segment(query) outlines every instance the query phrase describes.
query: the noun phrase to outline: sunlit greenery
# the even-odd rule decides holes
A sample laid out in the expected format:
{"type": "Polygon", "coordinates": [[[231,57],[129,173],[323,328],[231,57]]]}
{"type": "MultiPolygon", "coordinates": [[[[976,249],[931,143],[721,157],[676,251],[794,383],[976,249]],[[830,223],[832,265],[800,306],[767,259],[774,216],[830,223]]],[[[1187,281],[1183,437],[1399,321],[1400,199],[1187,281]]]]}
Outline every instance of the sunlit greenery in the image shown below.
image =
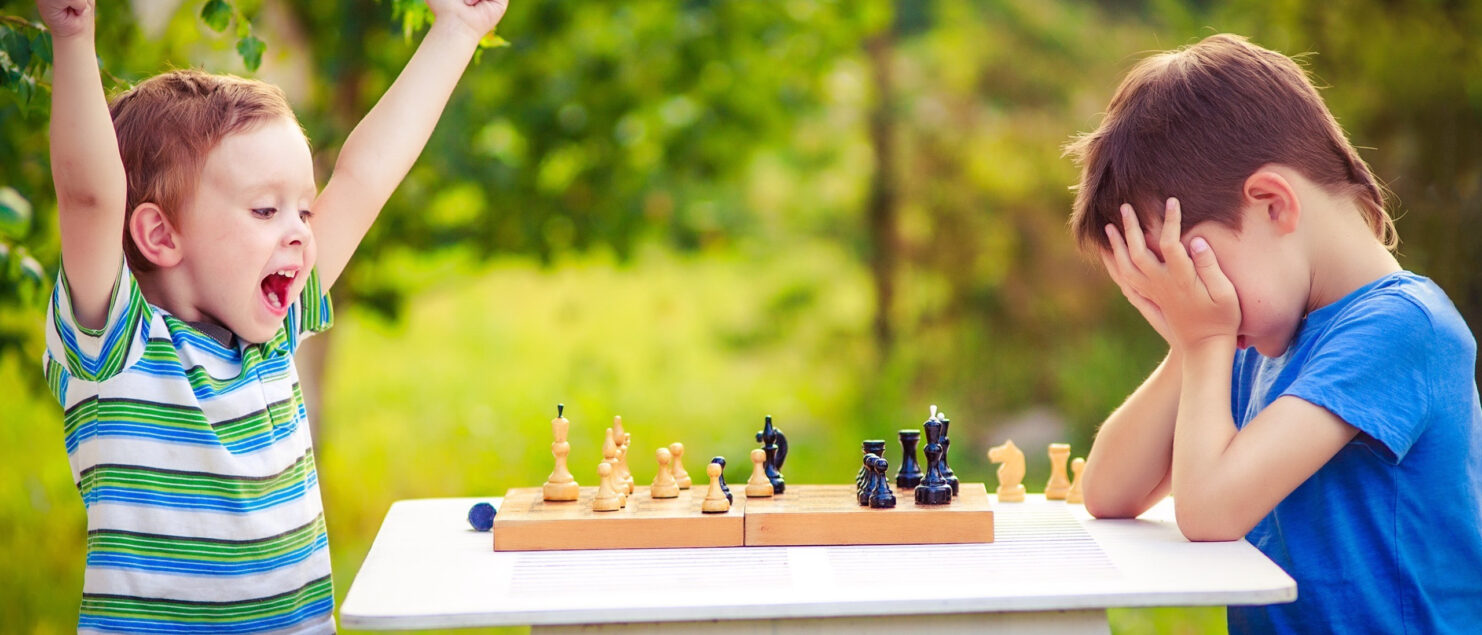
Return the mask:
{"type": "MultiPolygon", "coordinates": [[[[854,470],[859,439],[919,422],[933,402],[953,416],[955,470],[991,482],[983,450],[1010,435],[1027,447],[1056,439],[1086,448],[1095,426],[1165,353],[1159,339],[1075,248],[1064,226],[1077,173],[1060,151],[1073,134],[1094,128],[1121,75],[1140,56],[1229,30],[1306,60],[1339,120],[1395,196],[1404,264],[1439,281],[1473,325],[1482,323],[1481,243],[1473,229],[1482,205],[1482,3],[1135,0],[921,0],[638,1],[615,3],[514,0],[499,37],[465,76],[424,155],[393,198],[335,290],[338,326],[313,342],[324,349],[324,375],[304,369],[305,383],[318,388],[319,460],[339,595],[346,591],[391,500],[413,497],[498,495],[507,487],[537,483],[549,470],[549,421],[561,401],[573,423],[573,465],[593,463],[600,429],[620,413],[637,439],[684,442],[698,454],[741,454],[766,413],[775,416],[793,442],[788,475],[798,481],[844,481],[854,470]]],[[[66,633],[75,627],[86,525],[63,450],[59,411],[40,380],[43,302],[58,265],[55,207],[47,148],[49,46],[31,0],[0,0],[0,448],[0,562],[0,630],[66,633]]],[[[322,184],[347,133],[395,77],[426,28],[414,0],[184,0],[179,3],[99,2],[98,51],[110,91],[174,65],[251,75],[283,85],[310,135],[322,184]]],[[[1205,632],[1223,629],[1222,608],[1112,611],[1114,629],[1124,632],[1205,632]]],[[[1043,457],[1031,452],[1031,474],[1044,472],[1043,457]]]]}

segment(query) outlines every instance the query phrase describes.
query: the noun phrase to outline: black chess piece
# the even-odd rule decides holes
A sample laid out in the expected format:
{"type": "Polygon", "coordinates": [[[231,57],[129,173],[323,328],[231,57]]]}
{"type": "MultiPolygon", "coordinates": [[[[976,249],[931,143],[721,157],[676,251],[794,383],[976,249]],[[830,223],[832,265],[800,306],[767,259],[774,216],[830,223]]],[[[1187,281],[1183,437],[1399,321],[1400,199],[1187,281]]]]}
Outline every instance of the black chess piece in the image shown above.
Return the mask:
{"type": "MultiPolygon", "coordinates": [[[[873,454],[879,456],[883,456],[885,443],[883,440],[865,440],[862,444],[862,451],[864,455],[873,454]]],[[[866,479],[868,468],[867,464],[861,467],[856,478],[856,483],[857,487],[862,487],[866,479]]]]}
{"type": "Polygon", "coordinates": [[[774,494],[782,494],[786,488],[781,469],[787,454],[787,440],[781,430],[773,426],[771,415],[766,415],[764,429],[756,433],[756,440],[762,443],[766,456],[763,471],[773,486],[774,494]]]}
{"type": "Polygon", "coordinates": [[[468,515],[468,523],[477,531],[483,532],[491,530],[497,511],[489,502],[479,502],[470,508],[468,515]]]}
{"type": "Polygon", "coordinates": [[[952,496],[951,486],[941,472],[943,450],[941,442],[942,424],[933,418],[924,424],[927,438],[927,443],[924,452],[927,462],[927,466],[922,483],[915,488],[914,493],[917,504],[937,505],[950,503],[952,496]]]}
{"type": "Polygon", "coordinates": [[[867,506],[875,486],[875,476],[872,466],[872,460],[879,457],[872,453],[866,452],[862,458],[862,465],[861,472],[857,480],[857,488],[856,495],[857,501],[860,506],[867,506]]]}
{"type": "Polygon", "coordinates": [[[953,496],[959,496],[959,480],[949,465],[948,456],[950,445],[949,431],[950,425],[950,421],[945,414],[938,412],[938,419],[942,424],[942,437],[941,441],[943,448],[941,464],[941,472],[951,488],[953,496]]]}
{"type": "Polygon", "coordinates": [[[900,468],[896,476],[896,488],[913,488],[922,482],[923,476],[917,457],[917,450],[920,439],[920,431],[911,429],[900,430],[898,434],[903,451],[903,456],[900,468]]]}
{"type": "Polygon", "coordinates": [[[870,464],[873,475],[872,479],[874,486],[868,500],[870,508],[893,508],[897,503],[887,475],[889,464],[888,460],[878,456],[866,457],[866,462],[870,464]]]}
{"type": "Polygon", "coordinates": [[[723,470],[726,466],[726,459],[722,456],[716,456],[709,462],[721,465],[722,472],[719,478],[719,484],[729,503],[734,503],[732,494],[726,482],[723,470]]]}

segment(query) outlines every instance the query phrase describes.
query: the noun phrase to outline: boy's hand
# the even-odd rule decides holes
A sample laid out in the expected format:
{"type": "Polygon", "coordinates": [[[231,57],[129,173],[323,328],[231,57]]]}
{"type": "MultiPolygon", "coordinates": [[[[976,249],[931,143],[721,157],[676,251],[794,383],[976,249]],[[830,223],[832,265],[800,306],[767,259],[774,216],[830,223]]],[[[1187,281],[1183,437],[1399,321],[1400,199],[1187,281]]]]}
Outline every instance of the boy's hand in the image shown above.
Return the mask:
{"type": "Polygon", "coordinates": [[[53,38],[67,38],[84,32],[93,25],[95,4],[93,0],[38,0],[37,4],[41,17],[52,33],[53,38]]]}
{"type": "Polygon", "coordinates": [[[1141,295],[1127,280],[1119,269],[1115,255],[1110,252],[1102,251],[1101,256],[1102,262],[1113,281],[1120,289],[1125,297],[1141,314],[1144,318],[1171,347],[1175,343],[1167,321],[1159,307],[1147,298],[1141,295]]]}
{"type": "Polygon", "coordinates": [[[429,8],[439,22],[455,22],[467,28],[476,39],[481,39],[495,27],[502,18],[507,8],[508,0],[426,0],[429,8]]]}
{"type": "Polygon", "coordinates": [[[1122,205],[1123,226],[1127,228],[1125,240],[1112,223],[1106,229],[1112,248],[1108,270],[1127,296],[1175,350],[1188,350],[1208,342],[1226,340],[1233,348],[1241,318],[1238,297],[1232,284],[1220,268],[1212,250],[1203,237],[1193,237],[1187,250],[1181,241],[1181,210],[1177,199],[1169,198],[1167,204],[1159,244],[1163,257],[1162,262],[1144,243],[1142,230],[1130,205],[1122,205]]]}

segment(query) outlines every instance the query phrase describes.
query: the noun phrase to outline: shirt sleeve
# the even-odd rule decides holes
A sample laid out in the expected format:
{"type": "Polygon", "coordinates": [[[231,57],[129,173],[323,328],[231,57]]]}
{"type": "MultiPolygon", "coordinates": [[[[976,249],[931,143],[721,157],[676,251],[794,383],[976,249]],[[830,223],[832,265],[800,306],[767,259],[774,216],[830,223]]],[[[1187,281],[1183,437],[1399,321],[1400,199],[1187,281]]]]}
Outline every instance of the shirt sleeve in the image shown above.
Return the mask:
{"type": "Polygon", "coordinates": [[[332,306],[327,290],[323,288],[316,268],[310,271],[308,281],[285,321],[285,331],[288,335],[290,351],[296,353],[299,343],[314,334],[328,330],[333,325],[333,315],[332,306]]]}
{"type": "Polygon", "coordinates": [[[1431,404],[1430,377],[1434,376],[1431,367],[1436,362],[1434,328],[1428,312],[1422,306],[1401,294],[1382,294],[1349,309],[1314,343],[1315,351],[1294,382],[1284,392],[1328,410],[1361,432],[1359,440],[1369,445],[1383,460],[1398,464],[1425,429],[1431,404]]]}
{"type": "Polygon", "coordinates": [[[152,312],[126,263],[121,260],[119,271],[109,302],[105,323],[100,329],[90,329],[82,326],[75,315],[64,266],[58,275],[58,280],[48,308],[46,336],[48,364],[48,374],[52,374],[52,364],[57,364],[72,377],[93,382],[104,381],[116,375],[143,352],[146,327],[152,312]]]}

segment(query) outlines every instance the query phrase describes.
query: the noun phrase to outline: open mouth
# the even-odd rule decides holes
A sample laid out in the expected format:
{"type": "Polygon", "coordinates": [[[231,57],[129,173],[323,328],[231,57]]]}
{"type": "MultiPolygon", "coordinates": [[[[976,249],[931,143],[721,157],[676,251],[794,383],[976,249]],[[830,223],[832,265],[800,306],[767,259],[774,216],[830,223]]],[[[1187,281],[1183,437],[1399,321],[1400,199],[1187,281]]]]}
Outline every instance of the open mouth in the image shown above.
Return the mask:
{"type": "Polygon", "coordinates": [[[269,307],[275,311],[282,311],[289,305],[289,290],[296,276],[297,271],[284,269],[270,274],[261,281],[260,286],[269,307]]]}

